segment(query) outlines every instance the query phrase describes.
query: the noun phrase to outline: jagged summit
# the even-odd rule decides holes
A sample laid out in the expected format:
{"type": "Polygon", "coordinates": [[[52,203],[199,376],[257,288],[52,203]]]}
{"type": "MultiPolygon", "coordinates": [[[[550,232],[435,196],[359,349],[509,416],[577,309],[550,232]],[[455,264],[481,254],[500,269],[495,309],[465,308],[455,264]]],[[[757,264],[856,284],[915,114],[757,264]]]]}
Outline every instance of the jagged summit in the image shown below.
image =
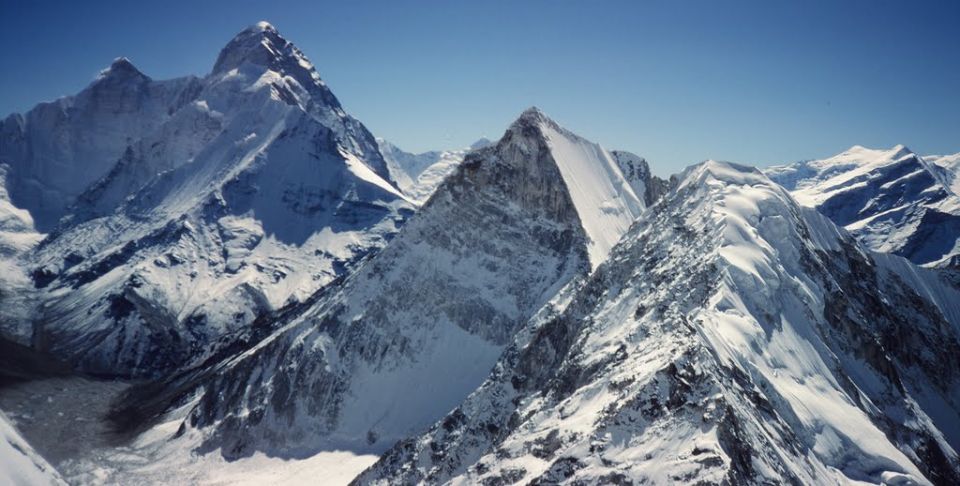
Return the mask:
{"type": "MultiPolygon", "coordinates": [[[[247,65],[264,68],[277,74],[282,78],[287,77],[291,78],[304,90],[309,93],[313,102],[342,115],[343,111],[340,102],[327,87],[313,65],[295,45],[283,37],[276,28],[266,22],[259,22],[237,34],[220,52],[211,74],[216,77],[247,65]]],[[[292,100],[296,96],[284,96],[292,100]]]]}
{"type": "Polygon", "coordinates": [[[603,261],[610,250],[638,216],[645,206],[642,195],[637,195],[631,185],[624,177],[613,156],[598,144],[589,141],[563,128],[535,106],[524,111],[511,126],[498,144],[498,149],[509,155],[500,159],[516,165],[528,165],[532,160],[539,159],[541,163],[552,163],[559,170],[559,177],[546,183],[558,184],[566,189],[577,211],[579,218],[590,241],[589,248],[591,264],[595,267],[603,261]]]}
{"type": "Polygon", "coordinates": [[[543,125],[546,126],[559,127],[559,125],[536,106],[531,106],[522,112],[510,127],[512,129],[519,127],[543,125]]]}
{"type": "Polygon", "coordinates": [[[102,70],[97,79],[102,79],[108,77],[123,77],[127,78],[134,77],[141,77],[148,80],[151,79],[136,68],[127,57],[118,57],[112,61],[110,66],[102,70]]]}
{"type": "Polygon", "coordinates": [[[298,65],[303,69],[312,71],[313,67],[306,59],[302,52],[280,34],[278,30],[267,22],[260,22],[245,29],[236,35],[221,51],[213,69],[213,74],[222,73],[237,68],[245,62],[266,67],[279,72],[281,68],[298,65]]]}

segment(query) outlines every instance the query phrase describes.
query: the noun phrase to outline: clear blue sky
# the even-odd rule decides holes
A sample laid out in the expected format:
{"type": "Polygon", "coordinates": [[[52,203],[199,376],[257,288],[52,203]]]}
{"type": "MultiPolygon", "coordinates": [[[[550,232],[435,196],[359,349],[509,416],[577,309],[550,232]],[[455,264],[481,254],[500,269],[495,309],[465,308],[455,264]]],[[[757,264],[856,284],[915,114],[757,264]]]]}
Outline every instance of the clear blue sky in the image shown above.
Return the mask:
{"type": "Polygon", "coordinates": [[[268,20],[307,54],[347,109],[376,133],[411,151],[465,146],[483,134],[494,139],[526,106],[537,105],[561,124],[609,148],[626,149],[648,157],[657,173],[666,174],[709,157],[758,165],[831,155],[855,144],[885,148],[901,142],[921,153],[960,152],[960,2],[882,1],[498,1],[494,2],[322,1],[62,2],[0,0],[0,66],[0,113],[24,111],[37,102],[79,91],[116,56],[127,56],[145,73],[157,79],[209,72],[220,48],[237,32],[258,20],[268,20]]]}

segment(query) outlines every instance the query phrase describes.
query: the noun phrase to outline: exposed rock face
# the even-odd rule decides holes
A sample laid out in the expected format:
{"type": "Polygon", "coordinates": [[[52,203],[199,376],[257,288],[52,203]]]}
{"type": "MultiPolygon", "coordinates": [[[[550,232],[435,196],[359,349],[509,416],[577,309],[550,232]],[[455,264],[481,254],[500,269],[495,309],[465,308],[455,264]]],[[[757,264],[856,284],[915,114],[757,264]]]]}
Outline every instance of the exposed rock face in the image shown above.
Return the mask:
{"type": "Polygon", "coordinates": [[[653,483],[810,484],[828,481],[913,481],[951,484],[960,479],[956,425],[960,414],[956,360],[960,349],[957,290],[942,283],[937,273],[916,268],[897,256],[872,255],[821,215],[797,205],[788,193],[755,170],[726,163],[708,162],[686,171],[677,189],[649,211],[614,250],[608,261],[580,284],[569,286],[520,330],[483,385],[425,433],[400,442],[356,480],[356,484],[466,483],[483,484],[636,484],[653,483]]]}
{"type": "Polygon", "coordinates": [[[79,130],[84,139],[82,151],[70,137],[57,153],[25,152],[71,170],[95,148],[104,166],[78,185],[69,214],[39,248],[22,256],[22,264],[33,277],[37,303],[33,343],[66,359],[84,371],[114,376],[159,377],[196,360],[204,360],[246,332],[255,319],[302,300],[354,267],[358,261],[382,248],[416,207],[392,183],[375,140],[359,122],[347,115],[306,58],[271,26],[259,24],[242,32],[224,48],[212,73],[206,77],[156,83],[120,60],[79,96],[55,103],[69,116],[54,125],[30,122],[53,108],[44,104],[26,117],[27,142],[79,130]],[[93,144],[82,130],[96,130],[93,144]]]}
{"type": "MultiPolygon", "coordinates": [[[[248,351],[223,361],[212,373],[197,373],[171,382],[168,390],[191,390],[191,382],[200,384],[201,397],[189,416],[188,425],[206,435],[200,451],[218,450],[230,459],[260,451],[287,456],[344,448],[359,452],[380,451],[437,419],[457,404],[481,382],[517,329],[565,284],[591,271],[589,228],[567,184],[573,183],[560,166],[584,162],[601,163],[609,160],[588,160],[555,150],[558,136],[569,137],[569,143],[589,143],[563,130],[535,109],[522,114],[496,145],[469,153],[464,161],[384,250],[368,261],[337,290],[327,291],[306,309],[284,317],[275,332],[248,351]]],[[[607,187],[624,187],[631,208],[643,206],[622,179],[607,181],[607,187]]]]}
{"type": "Polygon", "coordinates": [[[943,157],[944,164],[940,165],[925,161],[901,145],[888,150],[873,150],[855,146],[843,153],[828,159],[798,162],[790,165],[769,168],[764,171],[776,182],[787,188],[802,205],[813,207],[853,234],[870,249],[903,256],[918,264],[940,266],[947,265],[957,255],[960,236],[960,201],[951,184],[955,176],[948,163],[950,157],[943,157]]]}
{"type": "Polygon", "coordinates": [[[644,201],[646,206],[651,206],[670,191],[676,184],[675,180],[665,180],[653,175],[650,170],[649,165],[645,159],[634,154],[624,151],[611,151],[612,154],[624,176],[631,184],[637,194],[644,194],[644,201]]]}

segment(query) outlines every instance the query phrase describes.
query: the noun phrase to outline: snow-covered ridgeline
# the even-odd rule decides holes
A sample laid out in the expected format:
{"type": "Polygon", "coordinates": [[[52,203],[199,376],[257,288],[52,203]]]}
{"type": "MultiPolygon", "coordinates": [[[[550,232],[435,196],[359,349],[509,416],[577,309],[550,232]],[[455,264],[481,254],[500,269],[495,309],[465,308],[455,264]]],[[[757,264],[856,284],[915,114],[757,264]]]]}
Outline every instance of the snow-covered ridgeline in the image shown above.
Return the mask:
{"type": "Polygon", "coordinates": [[[17,431],[4,414],[0,411],[0,483],[21,486],[49,486],[66,485],[66,483],[52,466],[38,454],[32,448],[17,431]]]}
{"type": "Polygon", "coordinates": [[[423,434],[398,443],[356,483],[600,482],[604,483],[717,481],[737,484],[905,481],[951,483],[960,477],[957,455],[958,367],[957,292],[934,271],[918,268],[897,257],[870,254],[823,216],[797,205],[787,192],[754,169],[711,161],[687,170],[678,189],[645,215],[583,286],[567,297],[569,305],[546,308],[520,331],[487,380],[465,402],[423,434]]]}

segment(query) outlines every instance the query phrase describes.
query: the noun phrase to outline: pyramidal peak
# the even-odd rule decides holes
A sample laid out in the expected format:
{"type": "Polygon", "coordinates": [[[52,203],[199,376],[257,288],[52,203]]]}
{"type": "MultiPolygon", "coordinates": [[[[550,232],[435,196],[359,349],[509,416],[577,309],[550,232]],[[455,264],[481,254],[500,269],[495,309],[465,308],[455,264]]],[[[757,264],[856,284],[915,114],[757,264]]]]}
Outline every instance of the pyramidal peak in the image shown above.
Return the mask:
{"type": "Polygon", "coordinates": [[[220,52],[211,73],[214,76],[221,76],[245,65],[256,66],[293,79],[319,103],[337,112],[342,112],[342,106],[323,81],[313,65],[302,52],[291,42],[284,38],[274,26],[267,22],[261,21],[243,30],[230,40],[220,52]]]}
{"type": "Polygon", "coordinates": [[[522,112],[512,126],[521,125],[545,125],[559,127],[559,125],[545,114],[542,110],[535,106],[531,106],[522,112]]]}
{"type": "Polygon", "coordinates": [[[591,263],[594,268],[605,259],[610,250],[644,209],[642,195],[638,196],[623,175],[614,157],[601,146],[563,128],[535,106],[524,111],[510,127],[498,146],[506,141],[512,147],[519,149],[518,154],[510,158],[515,166],[530,164],[529,158],[545,157],[556,167],[559,177],[555,183],[562,185],[568,193],[590,242],[588,249],[591,263]]]}
{"type": "Polygon", "coordinates": [[[222,73],[236,68],[245,62],[267,67],[275,70],[283,60],[291,58],[308,70],[313,68],[306,60],[305,56],[280,34],[278,30],[271,24],[265,21],[261,21],[243,30],[231,39],[221,51],[213,69],[213,74],[222,73]]]}
{"type": "Polygon", "coordinates": [[[100,71],[97,77],[97,80],[107,79],[105,78],[118,79],[141,78],[149,81],[150,78],[137,69],[127,57],[116,57],[108,67],[100,71]]]}

